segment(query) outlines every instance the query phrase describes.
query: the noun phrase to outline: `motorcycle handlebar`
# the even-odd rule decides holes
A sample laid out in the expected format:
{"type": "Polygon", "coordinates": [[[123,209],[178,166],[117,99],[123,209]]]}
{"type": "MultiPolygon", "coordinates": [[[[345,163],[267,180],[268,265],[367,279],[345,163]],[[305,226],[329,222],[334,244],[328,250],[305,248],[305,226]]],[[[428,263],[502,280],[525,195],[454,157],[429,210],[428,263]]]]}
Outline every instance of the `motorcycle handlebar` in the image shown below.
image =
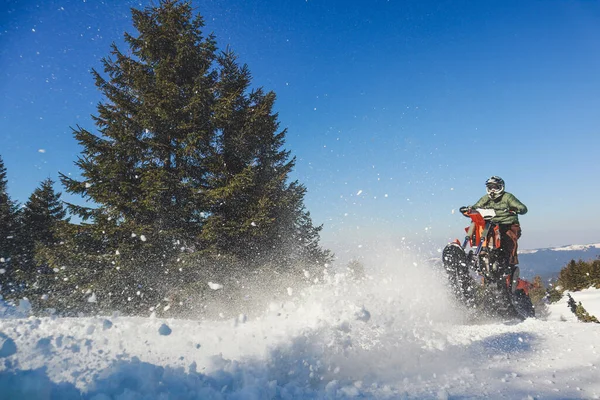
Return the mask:
{"type": "MultiPolygon", "coordinates": [[[[471,206],[462,206],[464,207],[460,207],[459,210],[463,215],[468,216],[468,214],[472,213],[474,210],[471,206]]],[[[501,211],[503,211],[516,216],[517,212],[516,210],[506,209],[505,209],[501,211]]]]}
{"type": "Polygon", "coordinates": [[[462,206],[464,207],[460,207],[459,210],[461,213],[461,214],[465,215],[471,213],[473,209],[469,206],[462,206]]]}

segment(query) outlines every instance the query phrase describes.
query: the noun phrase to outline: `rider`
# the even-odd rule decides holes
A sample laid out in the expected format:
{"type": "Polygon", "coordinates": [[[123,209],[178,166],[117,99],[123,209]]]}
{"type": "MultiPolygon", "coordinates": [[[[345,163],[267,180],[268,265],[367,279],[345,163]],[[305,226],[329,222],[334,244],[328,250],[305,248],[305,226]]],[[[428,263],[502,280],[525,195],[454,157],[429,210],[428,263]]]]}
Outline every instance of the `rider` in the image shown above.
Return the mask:
{"type": "Polygon", "coordinates": [[[517,250],[518,246],[517,241],[521,235],[521,230],[518,217],[518,213],[522,215],[527,213],[527,207],[522,203],[512,194],[505,191],[505,183],[503,179],[497,176],[492,176],[486,182],[486,188],[487,194],[480,198],[471,208],[494,209],[495,217],[491,220],[499,225],[501,240],[501,249],[509,265],[514,265],[518,264],[517,250]]]}

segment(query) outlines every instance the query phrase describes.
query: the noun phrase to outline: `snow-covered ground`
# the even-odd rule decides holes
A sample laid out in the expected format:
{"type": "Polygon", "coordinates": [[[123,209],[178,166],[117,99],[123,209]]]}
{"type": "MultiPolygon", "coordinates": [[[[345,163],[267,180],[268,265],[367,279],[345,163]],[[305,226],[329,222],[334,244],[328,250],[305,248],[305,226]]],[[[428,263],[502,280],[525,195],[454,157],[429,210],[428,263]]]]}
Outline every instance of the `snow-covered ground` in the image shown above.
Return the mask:
{"type": "MultiPolygon", "coordinates": [[[[248,399],[420,398],[449,399],[489,398],[524,399],[600,398],[600,324],[577,323],[563,300],[550,308],[550,317],[544,321],[470,323],[448,298],[441,276],[409,252],[397,251],[391,257],[375,260],[382,268],[360,282],[340,275],[326,274],[324,284],[302,291],[289,289],[287,299],[274,299],[259,317],[212,321],[171,320],[114,316],[87,318],[18,318],[28,311],[25,302],[20,310],[0,309],[0,385],[0,399],[248,399]]],[[[600,291],[592,289],[571,294],[591,313],[600,317],[600,291]]]]}

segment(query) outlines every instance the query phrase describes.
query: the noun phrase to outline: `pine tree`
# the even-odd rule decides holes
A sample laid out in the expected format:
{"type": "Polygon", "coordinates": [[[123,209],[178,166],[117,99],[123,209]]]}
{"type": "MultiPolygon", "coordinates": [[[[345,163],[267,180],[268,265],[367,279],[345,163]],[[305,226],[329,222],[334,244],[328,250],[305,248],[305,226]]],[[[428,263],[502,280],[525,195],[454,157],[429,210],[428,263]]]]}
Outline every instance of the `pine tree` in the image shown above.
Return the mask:
{"type": "Polygon", "coordinates": [[[578,291],[594,285],[600,281],[600,260],[597,260],[588,262],[581,260],[578,261],[572,260],[560,271],[558,281],[563,288],[567,290],[578,291]]]}
{"type": "Polygon", "coordinates": [[[55,231],[59,225],[60,221],[65,220],[67,214],[60,198],[62,193],[56,193],[53,187],[54,181],[49,178],[41,182],[40,186],[34,190],[23,208],[22,213],[20,232],[19,236],[21,245],[19,251],[18,262],[21,273],[21,279],[32,283],[36,280],[36,272],[38,272],[38,266],[34,259],[36,246],[52,246],[56,241],[55,231]]]}
{"type": "Polygon", "coordinates": [[[595,286],[596,288],[600,288],[600,258],[598,258],[591,263],[591,267],[590,278],[591,285],[595,286]]]}
{"type": "Polygon", "coordinates": [[[581,302],[577,303],[569,293],[567,293],[568,299],[568,306],[574,314],[575,314],[579,321],[588,323],[589,322],[596,323],[600,323],[594,315],[590,315],[583,306],[581,302]]]}
{"type": "Polygon", "coordinates": [[[31,242],[38,242],[44,245],[52,244],[55,241],[53,229],[58,221],[64,220],[68,216],[61,200],[61,193],[56,193],[53,188],[54,182],[50,177],[41,182],[40,186],[36,188],[25,204],[23,211],[23,221],[24,231],[31,242]]]}
{"type": "Polygon", "coordinates": [[[541,276],[538,275],[534,277],[532,285],[529,291],[529,296],[533,305],[535,309],[535,313],[537,318],[545,318],[548,314],[548,308],[546,304],[546,289],[542,280],[541,276]]]}
{"type": "Polygon", "coordinates": [[[63,225],[60,248],[42,252],[50,264],[67,266],[74,274],[78,290],[110,289],[111,302],[128,305],[134,295],[145,296],[135,307],[147,308],[161,298],[161,291],[178,279],[170,278],[182,251],[208,257],[220,254],[233,255],[244,265],[274,260],[314,263],[324,263],[332,257],[318,245],[320,227],[314,227],[303,203],[306,188],[297,182],[287,182],[295,161],[283,147],[286,130],[280,130],[276,114],[272,112],[276,94],[261,89],[250,90],[251,77],[247,66],[239,66],[232,51],[218,54],[214,36],[202,34],[203,20],[200,15],[193,16],[191,2],[160,0],[158,6],[132,11],[137,36],[124,34],[129,51],[123,52],[113,44],[110,57],[102,59],[106,76],[93,70],[96,85],[105,97],[94,118],[98,134],[77,126],[73,133],[84,150],[76,163],[81,171],[81,178],[60,177],[67,191],[81,196],[96,206],[92,207],[68,204],[70,211],[83,219],[81,226],[63,225]],[[66,259],[73,252],[79,252],[78,264],[66,259]]]}
{"type": "Polygon", "coordinates": [[[556,284],[551,284],[549,288],[548,288],[546,292],[549,303],[555,303],[561,300],[563,296],[563,288],[556,284]]]}
{"type": "Polygon", "coordinates": [[[285,264],[296,261],[319,263],[328,261],[331,256],[318,245],[320,227],[314,227],[303,203],[306,188],[297,181],[287,183],[288,177],[295,164],[295,158],[290,159],[289,151],[282,150],[286,129],[279,131],[277,116],[272,110],[275,100],[274,92],[264,93],[262,89],[249,92],[251,77],[247,65],[239,66],[233,53],[228,51],[216,58],[222,72],[216,86],[217,97],[214,108],[215,150],[207,160],[210,166],[209,188],[206,195],[211,205],[201,237],[206,247],[235,254],[245,260],[285,264]]]}
{"type": "Polygon", "coordinates": [[[19,212],[18,203],[13,201],[8,194],[8,186],[7,173],[2,159],[0,156],[0,284],[2,292],[6,295],[13,283],[14,275],[14,257],[16,256],[18,245],[17,241],[18,237],[17,233],[19,217],[19,212]]]}
{"type": "Polygon", "coordinates": [[[204,25],[200,16],[191,21],[191,5],[174,1],[161,1],[159,7],[132,11],[135,28],[141,33],[137,38],[126,34],[125,38],[134,57],[125,56],[114,44],[111,53],[113,57],[103,59],[104,69],[110,80],[104,79],[97,71],[93,71],[97,86],[108,100],[98,105],[98,116],[93,117],[101,135],[95,135],[80,127],[75,130],[75,136],[83,148],[83,155],[76,164],[81,168],[84,180],[80,181],[61,174],[61,179],[69,192],[79,194],[101,206],[93,209],[71,205],[71,209],[83,218],[113,230],[120,226],[128,226],[129,230],[142,226],[154,228],[154,234],[159,230],[176,230],[193,238],[201,226],[201,218],[198,211],[203,209],[202,189],[205,185],[206,169],[201,163],[210,143],[210,105],[214,100],[210,89],[215,75],[210,69],[215,50],[213,36],[204,39],[199,29],[204,25]]]}
{"type": "Polygon", "coordinates": [[[533,304],[535,305],[541,302],[546,295],[546,290],[543,283],[541,276],[538,275],[534,277],[532,285],[529,291],[529,295],[533,304]]]}
{"type": "Polygon", "coordinates": [[[11,242],[10,237],[12,234],[12,227],[14,226],[12,208],[13,206],[7,191],[7,175],[3,160],[0,157],[0,255],[4,260],[10,257],[10,253],[9,251],[11,242]]]}
{"type": "Polygon", "coordinates": [[[61,174],[61,180],[69,193],[79,194],[99,206],[92,208],[70,204],[69,208],[84,221],[74,238],[64,235],[67,240],[61,249],[65,255],[72,249],[78,249],[83,259],[77,275],[78,287],[103,290],[112,304],[123,309],[147,309],[160,297],[161,287],[168,285],[168,279],[164,279],[171,261],[181,248],[193,248],[202,227],[206,200],[204,194],[207,172],[203,160],[210,151],[212,128],[210,121],[211,105],[214,101],[213,85],[217,75],[211,70],[216,50],[213,36],[202,37],[203,20],[200,16],[193,18],[191,4],[174,1],[160,1],[158,6],[142,10],[132,10],[134,27],[140,34],[136,37],[125,33],[125,40],[131,49],[125,54],[113,45],[110,57],[102,59],[107,79],[94,69],[95,82],[107,101],[98,105],[98,115],[94,117],[99,134],[94,134],[79,126],[73,131],[84,152],[76,164],[81,169],[82,181],[61,174]]]}
{"type": "Polygon", "coordinates": [[[572,312],[572,313],[576,314],[577,304],[570,294],[571,293],[567,293],[568,299],[568,300],[567,304],[570,309],[572,312]]]}

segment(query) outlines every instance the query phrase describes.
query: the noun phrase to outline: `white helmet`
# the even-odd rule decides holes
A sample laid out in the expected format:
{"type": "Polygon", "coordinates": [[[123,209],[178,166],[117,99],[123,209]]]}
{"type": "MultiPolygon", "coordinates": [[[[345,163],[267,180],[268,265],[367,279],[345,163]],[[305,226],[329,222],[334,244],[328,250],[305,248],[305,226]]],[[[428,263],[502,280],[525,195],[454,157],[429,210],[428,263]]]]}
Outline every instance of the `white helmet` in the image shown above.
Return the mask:
{"type": "Polygon", "coordinates": [[[488,195],[491,199],[495,199],[501,196],[504,192],[505,187],[505,183],[503,179],[497,176],[491,176],[486,182],[486,190],[488,195]]]}

